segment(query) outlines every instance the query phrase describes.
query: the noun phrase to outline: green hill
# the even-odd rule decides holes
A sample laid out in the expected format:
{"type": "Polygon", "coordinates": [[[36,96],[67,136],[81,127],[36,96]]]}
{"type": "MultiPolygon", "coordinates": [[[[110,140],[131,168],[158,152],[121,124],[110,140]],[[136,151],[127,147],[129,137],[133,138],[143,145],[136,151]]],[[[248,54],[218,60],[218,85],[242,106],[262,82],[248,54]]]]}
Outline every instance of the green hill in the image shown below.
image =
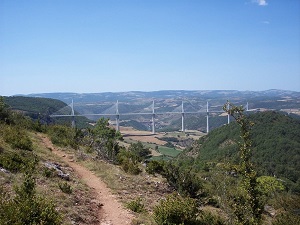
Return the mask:
{"type": "MultiPolygon", "coordinates": [[[[47,124],[53,123],[66,124],[71,124],[72,117],[58,118],[60,117],[52,118],[51,119],[50,115],[64,108],[68,108],[69,114],[71,113],[71,108],[67,107],[67,104],[59,100],[49,98],[33,97],[14,96],[12,97],[4,97],[5,104],[9,106],[10,109],[21,112],[25,115],[35,120],[40,120],[40,122],[47,124]]],[[[76,122],[77,126],[82,127],[86,126],[91,121],[84,117],[76,117],[76,122]]],[[[79,114],[76,111],[75,114],[79,114]]]]}
{"type": "MultiPolygon", "coordinates": [[[[300,120],[273,111],[254,113],[249,116],[254,125],[251,131],[251,137],[253,141],[253,162],[258,169],[259,175],[263,175],[276,176],[280,178],[286,178],[295,183],[300,187],[300,120]]],[[[178,161],[194,161],[194,168],[199,171],[210,165],[216,165],[217,163],[228,162],[228,161],[235,162],[239,159],[237,142],[240,140],[239,128],[235,122],[232,122],[231,124],[223,126],[212,131],[206,136],[199,139],[196,145],[192,148],[185,150],[182,154],[178,156],[178,161]]]]}

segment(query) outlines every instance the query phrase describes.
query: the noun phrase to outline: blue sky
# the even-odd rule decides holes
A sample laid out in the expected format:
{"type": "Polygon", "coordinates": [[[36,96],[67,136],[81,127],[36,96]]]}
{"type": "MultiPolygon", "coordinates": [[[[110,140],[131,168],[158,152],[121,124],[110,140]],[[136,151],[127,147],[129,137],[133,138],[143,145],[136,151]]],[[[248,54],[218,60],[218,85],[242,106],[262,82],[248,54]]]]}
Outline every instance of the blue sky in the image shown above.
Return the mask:
{"type": "Polygon", "coordinates": [[[53,92],[76,92],[81,93],[102,92],[173,90],[212,90],[216,89],[231,90],[256,90],[279,89],[300,91],[300,0],[152,0],[5,0],[0,0],[0,95],[5,95],[53,92]]]}

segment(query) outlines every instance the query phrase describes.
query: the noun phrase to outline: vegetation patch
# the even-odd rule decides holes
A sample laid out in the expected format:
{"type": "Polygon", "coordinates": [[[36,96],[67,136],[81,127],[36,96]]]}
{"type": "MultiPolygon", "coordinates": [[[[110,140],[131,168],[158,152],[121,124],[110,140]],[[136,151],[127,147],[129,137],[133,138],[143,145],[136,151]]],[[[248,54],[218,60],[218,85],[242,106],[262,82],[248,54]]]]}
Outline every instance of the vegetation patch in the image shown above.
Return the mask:
{"type": "Polygon", "coordinates": [[[143,201],[140,197],[137,198],[131,201],[126,204],[126,207],[132,211],[138,213],[144,212],[146,211],[145,208],[143,201]]]}
{"type": "Polygon", "coordinates": [[[63,193],[70,194],[71,194],[73,190],[72,191],[71,185],[67,182],[59,182],[58,185],[60,189],[63,193]]]}

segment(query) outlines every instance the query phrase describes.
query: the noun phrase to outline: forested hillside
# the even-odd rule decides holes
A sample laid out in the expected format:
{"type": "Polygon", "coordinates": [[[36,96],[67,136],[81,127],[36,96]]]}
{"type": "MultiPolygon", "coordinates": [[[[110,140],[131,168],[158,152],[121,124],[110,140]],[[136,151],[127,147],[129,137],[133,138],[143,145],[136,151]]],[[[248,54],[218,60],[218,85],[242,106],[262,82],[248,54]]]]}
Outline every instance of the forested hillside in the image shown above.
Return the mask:
{"type": "MultiPolygon", "coordinates": [[[[253,159],[254,164],[258,169],[259,175],[264,175],[275,176],[281,178],[285,178],[294,183],[293,188],[298,191],[300,191],[300,120],[273,111],[263,112],[253,114],[248,117],[254,124],[250,133],[253,141],[252,145],[253,151],[253,159]]],[[[187,160],[190,158],[194,158],[194,166],[199,170],[205,168],[209,165],[214,165],[218,163],[235,162],[239,161],[238,146],[237,144],[240,140],[240,129],[236,122],[232,122],[231,124],[223,126],[210,132],[207,136],[200,138],[196,146],[185,151],[182,155],[178,156],[179,159],[185,158],[187,160]]]]}
{"type": "MultiPolygon", "coordinates": [[[[33,119],[45,124],[53,123],[64,124],[71,124],[71,117],[67,117],[61,118],[57,117],[55,118],[51,118],[50,115],[62,109],[65,109],[65,114],[71,114],[71,108],[66,106],[67,104],[59,100],[49,98],[33,97],[14,96],[12,97],[5,97],[4,100],[6,105],[12,110],[19,111],[33,119]]],[[[90,120],[84,117],[76,117],[76,123],[78,127],[86,127],[90,120]]],[[[79,114],[76,111],[75,114],[79,114]]]]}

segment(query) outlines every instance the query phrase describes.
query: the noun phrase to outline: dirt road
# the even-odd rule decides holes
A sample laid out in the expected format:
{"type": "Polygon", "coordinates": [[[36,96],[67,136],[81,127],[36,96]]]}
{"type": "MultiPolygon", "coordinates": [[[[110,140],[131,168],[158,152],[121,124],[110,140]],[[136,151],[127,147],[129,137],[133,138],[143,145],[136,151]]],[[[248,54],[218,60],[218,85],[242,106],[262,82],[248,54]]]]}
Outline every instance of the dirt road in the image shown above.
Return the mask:
{"type": "Polygon", "coordinates": [[[110,190],[103,181],[86,168],[80,165],[75,162],[71,161],[66,153],[61,151],[52,144],[48,137],[41,135],[40,137],[47,148],[52,149],[52,152],[58,156],[66,163],[71,167],[72,167],[82,180],[85,183],[92,188],[95,193],[96,198],[95,200],[103,205],[99,211],[99,215],[100,225],[123,225],[130,224],[133,218],[134,218],[132,214],[127,210],[123,207],[121,203],[117,201],[116,197],[112,194],[110,190]]]}

